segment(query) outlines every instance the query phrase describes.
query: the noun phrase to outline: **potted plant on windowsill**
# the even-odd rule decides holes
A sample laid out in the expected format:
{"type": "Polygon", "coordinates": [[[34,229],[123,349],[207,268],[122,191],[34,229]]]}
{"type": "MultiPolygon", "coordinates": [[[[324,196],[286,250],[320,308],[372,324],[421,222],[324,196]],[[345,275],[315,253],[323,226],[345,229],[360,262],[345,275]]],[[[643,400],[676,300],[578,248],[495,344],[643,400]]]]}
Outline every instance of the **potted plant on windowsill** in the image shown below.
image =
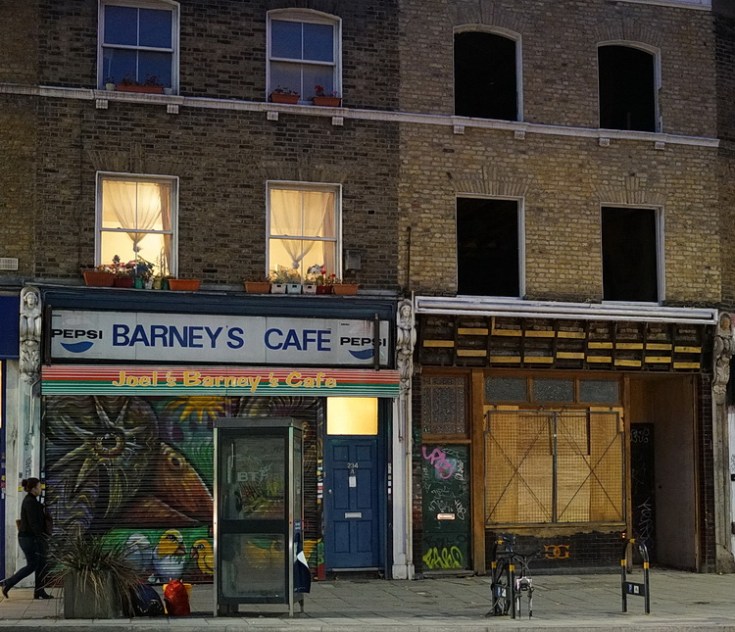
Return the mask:
{"type": "Polygon", "coordinates": [[[271,290],[271,281],[267,278],[261,278],[256,280],[244,280],[244,288],[246,293],[253,294],[269,294],[271,290]]]}
{"type": "Polygon", "coordinates": [[[156,265],[146,260],[141,257],[137,257],[136,259],[128,263],[132,271],[133,287],[140,289],[151,289],[153,285],[153,271],[156,265]]]}
{"type": "Polygon", "coordinates": [[[289,88],[278,86],[271,92],[269,97],[271,102],[285,104],[298,104],[300,93],[289,88]]]}
{"type": "Polygon", "coordinates": [[[322,85],[317,84],[315,87],[315,95],[312,99],[313,104],[319,106],[340,107],[342,100],[338,92],[335,91],[327,92],[322,85]]]}
{"type": "Polygon", "coordinates": [[[118,91],[143,93],[162,94],[164,93],[164,87],[156,75],[148,75],[145,80],[141,83],[137,81],[127,74],[120,83],[116,84],[115,89],[118,91]]]}
{"type": "Polygon", "coordinates": [[[274,294],[280,294],[284,293],[295,294],[301,293],[301,277],[299,273],[296,269],[278,265],[276,270],[272,271],[270,276],[271,280],[271,292],[274,294]]]}
{"type": "Polygon", "coordinates": [[[168,289],[172,291],[199,291],[202,282],[199,279],[189,278],[176,278],[168,277],[168,289]]]}
{"type": "Polygon", "coordinates": [[[307,274],[307,278],[314,287],[314,294],[332,294],[332,286],[331,282],[335,275],[328,275],[326,267],[322,264],[315,264],[308,269],[307,274]]]}
{"type": "Polygon", "coordinates": [[[83,268],[82,273],[86,286],[93,287],[113,287],[116,274],[116,270],[113,259],[113,264],[104,264],[83,268]]]}
{"type": "Polygon", "coordinates": [[[356,295],[359,288],[359,283],[353,282],[346,282],[340,279],[335,277],[332,283],[332,290],[333,294],[338,295],[356,295]]]}

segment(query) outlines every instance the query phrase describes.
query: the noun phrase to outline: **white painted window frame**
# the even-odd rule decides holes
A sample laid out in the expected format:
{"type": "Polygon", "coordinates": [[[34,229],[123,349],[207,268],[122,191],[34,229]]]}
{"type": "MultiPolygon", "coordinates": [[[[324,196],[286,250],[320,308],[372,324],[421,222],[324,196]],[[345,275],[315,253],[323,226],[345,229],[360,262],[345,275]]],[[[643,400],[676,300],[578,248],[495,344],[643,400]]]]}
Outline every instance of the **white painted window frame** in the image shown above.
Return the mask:
{"type": "MultiPolygon", "coordinates": [[[[271,189],[289,189],[303,191],[331,192],[335,194],[335,270],[331,272],[341,279],[343,275],[343,239],[342,228],[343,224],[342,217],[342,185],[334,183],[281,180],[267,180],[266,185],[266,208],[265,241],[266,248],[265,257],[265,276],[269,277],[271,270],[267,268],[270,260],[270,247],[271,235],[270,231],[271,219],[271,189]]],[[[332,241],[325,238],[324,241],[332,241]]]]}
{"type": "MultiPolygon", "coordinates": [[[[597,90],[598,126],[600,121],[601,108],[599,84],[599,76],[600,72],[599,61],[599,49],[606,46],[619,46],[637,49],[645,52],[653,56],[654,83],[653,87],[654,93],[654,115],[656,124],[656,128],[653,133],[663,133],[663,118],[660,103],[660,95],[662,87],[661,52],[659,48],[640,42],[629,40],[605,40],[597,43],[595,54],[596,54],[597,90]]],[[[635,130],[624,130],[627,131],[637,131],[635,130]]]]}
{"type": "MultiPolygon", "coordinates": [[[[478,25],[464,25],[454,28],[453,38],[458,34],[468,32],[477,32],[490,34],[500,36],[515,42],[515,52],[516,86],[517,91],[516,100],[516,119],[514,122],[524,122],[524,103],[523,68],[522,37],[520,33],[501,27],[478,25]]],[[[455,48],[453,40],[452,46],[453,56],[455,48]]]]}
{"type": "MultiPolygon", "coordinates": [[[[104,71],[104,9],[107,5],[154,9],[167,10],[172,11],[172,65],[171,72],[172,82],[171,91],[178,94],[179,86],[180,16],[180,4],[171,0],[98,0],[98,33],[97,40],[98,44],[97,59],[97,87],[104,87],[105,76],[104,71]]],[[[131,47],[136,50],[147,50],[143,47],[131,47]]]]}
{"type": "Polygon", "coordinates": [[[283,61],[292,63],[296,65],[303,65],[304,62],[297,62],[286,59],[274,59],[271,53],[272,39],[272,20],[278,20],[300,22],[308,22],[318,24],[328,24],[334,27],[334,38],[333,42],[334,50],[333,79],[334,91],[342,96],[342,20],[338,17],[319,11],[304,9],[292,9],[276,9],[268,12],[266,23],[266,92],[265,97],[267,101],[270,94],[277,86],[271,86],[271,62],[276,61],[283,61]]]}
{"type": "Polygon", "coordinates": [[[655,233],[655,239],[657,274],[657,302],[601,300],[602,304],[613,305],[647,306],[654,305],[660,305],[666,300],[665,267],[665,217],[663,207],[657,205],[633,204],[599,203],[600,245],[600,263],[602,272],[603,251],[602,236],[602,214],[603,208],[637,209],[654,211],[656,224],[655,233]]]}
{"type": "MultiPolygon", "coordinates": [[[[458,223],[457,211],[458,199],[467,199],[508,200],[517,202],[518,257],[517,265],[518,269],[519,285],[518,289],[519,295],[516,297],[501,297],[505,300],[513,301],[517,300],[521,301],[526,293],[526,268],[525,209],[525,201],[524,197],[492,195],[483,195],[460,193],[455,194],[455,211],[454,215],[455,231],[458,223]]],[[[459,260],[459,245],[457,242],[457,237],[455,232],[455,242],[456,246],[455,259],[455,286],[458,286],[459,260]]]]}
{"type": "MultiPolygon", "coordinates": [[[[95,198],[95,266],[109,262],[101,260],[101,243],[103,210],[102,205],[102,184],[104,180],[136,181],[143,182],[165,182],[171,184],[171,257],[169,274],[175,277],[178,273],[178,228],[179,206],[179,176],[131,173],[122,172],[98,171],[96,175],[95,198]]],[[[163,235],[166,231],[153,231],[163,235]]]]}

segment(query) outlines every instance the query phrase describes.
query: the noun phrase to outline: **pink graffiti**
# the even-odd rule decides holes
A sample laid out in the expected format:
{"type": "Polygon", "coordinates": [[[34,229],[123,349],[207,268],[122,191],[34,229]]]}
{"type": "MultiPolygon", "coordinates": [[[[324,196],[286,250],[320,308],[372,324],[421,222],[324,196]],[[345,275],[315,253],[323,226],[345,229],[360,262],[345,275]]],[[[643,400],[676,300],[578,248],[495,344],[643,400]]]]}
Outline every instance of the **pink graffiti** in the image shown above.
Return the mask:
{"type": "Polygon", "coordinates": [[[422,446],[422,454],[425,460],[429,461],[433,466],[438,477],[442,479],[449,479],[454,473],[455,469],[455,465],[446,457],[446,453],[437,447],[428,455],[426,446],[422,446]]]}

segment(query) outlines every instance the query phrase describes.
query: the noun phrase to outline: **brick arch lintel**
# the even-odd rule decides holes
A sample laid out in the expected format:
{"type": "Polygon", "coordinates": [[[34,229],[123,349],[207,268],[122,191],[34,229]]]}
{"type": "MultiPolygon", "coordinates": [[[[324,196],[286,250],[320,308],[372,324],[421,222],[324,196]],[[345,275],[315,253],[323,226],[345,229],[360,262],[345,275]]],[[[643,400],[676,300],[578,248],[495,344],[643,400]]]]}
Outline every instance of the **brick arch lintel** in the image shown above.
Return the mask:
{"type": "Polygon", "coordinates": [[[532,177],[500,173],[496,167],[490,166],[483,166],[479,174],[470,175],[464,174],[460,176],[447,172],[456,194],[470,194],[503,197],[522,198],[527,196],[533,182],[532,177]]]}
{"type": "Polygon", "coordinates": [[[273,180],[333,184],[343,184],[350,179],[351,171],[342,167],[321,164],[313,161],[307,157],[301,157],[294,162],[264,161],[261,165],[259,170],[264,180],[273,180]]]}
{"type": "Polygon", "coordinates": [[[449,17],[452,27],[457,27],[473,25],[479,25],[491,27],[497,27],[517,33],[523,33],[528,20],[523,16],[505,9],[495,0],[479,0],[474,3],[451,7],[449,17]]]}
{"type": "Polygon", "coordinates": [[[666,201],[666,197],[664,193],[646,188],[646,176],[628,175],[623,178],[619,183],[600,186],[596,188],[597,195],[601,204],[643,205],[663,207],[666,201]]]}
{"type": "Polygon", "coordinates": [[[664,35],[643,21],[623,12],[619,21],[611,20],[595,27],[592,31],[591,36],[595,42],[626,42],[642,44],[650,48],[661,50],[665,43],[664,35]]]}

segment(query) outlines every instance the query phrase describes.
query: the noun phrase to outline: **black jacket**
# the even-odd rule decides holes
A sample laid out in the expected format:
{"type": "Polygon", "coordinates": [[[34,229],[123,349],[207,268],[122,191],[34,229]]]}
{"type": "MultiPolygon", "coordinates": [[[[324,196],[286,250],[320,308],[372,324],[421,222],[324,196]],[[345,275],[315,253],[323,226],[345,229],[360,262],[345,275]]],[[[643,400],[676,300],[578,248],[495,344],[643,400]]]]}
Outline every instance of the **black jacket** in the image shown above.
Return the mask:
{"type": "Polygon", "coordinates": [[[44,507],[37,497],[30,493],[28,493],[22,502],[19,533],[19,536],[43,536],[46,528],[44,507]]]}

